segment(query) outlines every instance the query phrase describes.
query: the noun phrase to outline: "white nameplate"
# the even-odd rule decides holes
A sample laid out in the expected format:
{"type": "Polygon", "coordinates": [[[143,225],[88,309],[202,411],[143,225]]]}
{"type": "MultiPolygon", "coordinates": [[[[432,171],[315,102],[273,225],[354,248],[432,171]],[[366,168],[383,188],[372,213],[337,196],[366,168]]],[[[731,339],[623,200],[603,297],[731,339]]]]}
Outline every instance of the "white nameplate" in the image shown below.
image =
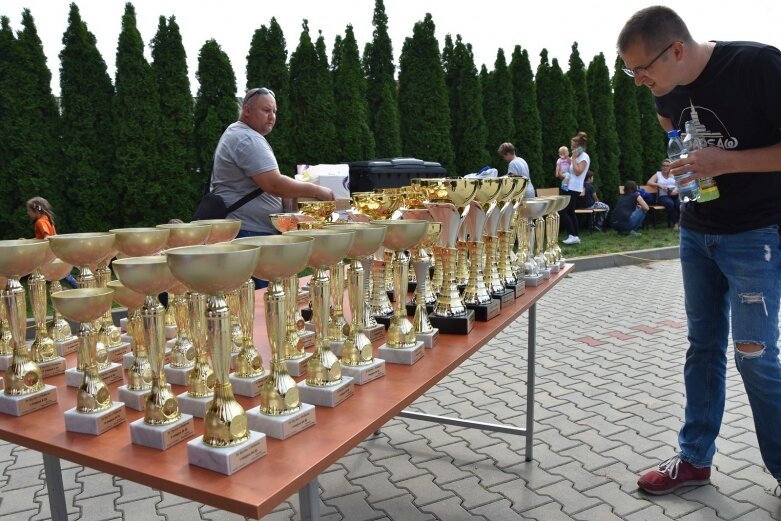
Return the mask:
{"type": "Polygon", "coordinates": [[[70,338],[63,340],[55,341],[55,347],[57,351],[58,355],[63,357],[67,355],[75,352],[78,350],[79,342],[78,337],[72,335],[70,338]]]}
{"type": "Polygon", "coordinates": [[[203,435],[187,442],[188,459],[190,464],[200,466],[219,473],[230,475],[264,456],[267,452],[266,434],[256,432],[249,430],[249,440],[240,445],[222,448],[208,446],[203,443],[203,435]]]}
{"type": "Polygon", "coordinates": [[[438,328],[433,328],[432,332],[426,333],[416,333],[416,340],[423,342],[424,347],[430,349],[436,347],[438,342],[439,332],[438,328]]]}
{"type": "Polygon", "coordinates": [[[181,418],[175,422],[163,425],[150,425],[145,423],[143,418],[136,420],[130,424],[132,443],[160,450],[166,450],[172,446],[191,437],[194,433],[194,427],[193,416],[186,414],[182,414],[181,418]]]}
{"type": "Polygon", "coordinates": [[[315,415],[315,406],[301,402],[301,408],[297,411],[289,414],[272,416],[260,412],[259,407],[254,408],[246,413],[248,420],[248,425],[251,430],[265,433],[268,436],[277,439],[284,440],[316,424],[315,415]]]}
{"type": "Polygon", "coordinates": [[[376,357],[371,364],[356,366],[351,366],[343,364],[342,362],[341,369],[342,374],[351,377],[357,385],[363,385],[381,377],[385,376],[385,360],[376,357]]]}
{"type": "Polygon", "coordinates": [[[75,407],[65,412],[65,422],[66,430],[70,432],[77,432],[85,434],[99,435],[121,424],[126,421],[125,410],[125,404],[121,402],[114,402],[111,407],[103,411],[92,413],[81,413],[77,411],[75,407]]]}
{"type": "Polygon", "coordinates": [[[144,411],[147,396],[151,393],[151,388],[140,390],[129,390],[126,385],[118,387],[118,399],[130,408],[139,411],[144,411]]]}
{"type": "Polygon", "coordinates": [[[6,414],[17,416],[25,415],[57,403],[57,392],[55,387],[50,385],[44,385],[43,390],[24,395],[14,396],[4,394],[0,395],[0,412],[6,414]]]}
{"type": "Polygon", "coordinates": [[[185,392],[177,396],[180,412],[188,414],[200,418],[204,418],[207,410],[213,399],[213,396],[198,398],[189,396],[187,392],[185,392]]]}
{"type": "Polygon", "coordinates": [[[394,348],[387,346],[387,344],[382,345],[378,350],[378,356],[390,363],[405,365],[413,365],[424,356],[424,343],[418,340],[414,346],[409,348],[394,348]]]}
{"type": "Polygon", "coordinates": [[[304,357],[293,359],[289,359],[285,360],[287,368],[288,373],[292,376],[297,377],[302,376],[306,374],[306,369],[308,361],[312,355],[311,353],[306,353],[304,357]]]}
{"type": "Polygon", "coordinates": [[[38,364],[41,370],[42,376],[44,380],[48,379],[50,377],[64,373],[66,369],[66,360],[62,357],[58,357],[56,358],[45,362],[41,362],[38,364]]]}
{"type": "Polygon", "coordinates": [[[307,403],[327,407],[335,407],[350,397],[354,395],[354,383],[352,378],[348,376],[342,376],[342,381],[334,385],[324,386],[313,386],[308,384],[304,381],[298,383],[301,401],[307,403]]]}

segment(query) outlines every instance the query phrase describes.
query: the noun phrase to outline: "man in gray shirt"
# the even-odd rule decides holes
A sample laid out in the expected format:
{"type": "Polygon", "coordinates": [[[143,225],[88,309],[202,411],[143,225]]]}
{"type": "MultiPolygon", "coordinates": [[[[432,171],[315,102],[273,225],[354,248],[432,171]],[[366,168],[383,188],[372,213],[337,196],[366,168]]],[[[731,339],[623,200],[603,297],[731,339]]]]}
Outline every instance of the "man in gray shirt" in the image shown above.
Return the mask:
{"type": "Polygon", "coordinates": [[[334,200],[334,195],[330,189],[306,182],[301,182],[281,174],[272,149],[265,137],[271,132],[276,121],[276,103],[273,91],[265,88],[255,88],[248,91],[244,98],[239,120],[228,127],[221,137],[215,150],[211,185],[214,193],[222,198],[227,207],[260,187],[264,192],[227,216],[229,218],[242,220],[242,226],[238,236],[272,235],[278,233],[271,224],[269,215],[283,211],[281,198],[305,197],[321,200],[334,200]]]}

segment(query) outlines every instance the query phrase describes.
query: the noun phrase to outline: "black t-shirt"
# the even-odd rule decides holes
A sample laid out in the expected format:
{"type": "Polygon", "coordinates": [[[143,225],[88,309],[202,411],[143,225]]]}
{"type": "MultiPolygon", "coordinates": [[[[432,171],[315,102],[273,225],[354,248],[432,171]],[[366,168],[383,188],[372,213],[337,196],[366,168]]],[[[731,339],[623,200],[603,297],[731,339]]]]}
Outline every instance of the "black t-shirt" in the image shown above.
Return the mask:
{"type": "MultiPolygon", "coordinates": [[[[698,119],[697,129],[710,146],[718,146],[726,150],[743,150],[770,146],[781,142],[781,51],[771,46],[750,42],[716,42],[712,55],[701,75],[691,84],[677,87],[666,95],[655,99],[657,113],[671,120],[673,127],[683,131],[685,121],[698,119]]],[[[781,223],[781,171],[771,172],[724,174],[715,178],[720,194],[718,199],[703,203],[687,203],[682,206],[681,226],[705,233],[735,233],[781,223]]]]}
{"type": "Polygon", "coordinates": [[[584,194],[577,199],[576,204],[576,208],[589,208],[593,207],[595,202],[594,199],[595,189],[592,183],[584,183],[584,194]]]}
{"type": "Polygon", "coordinates": [[[636,192],[626,193],[620,195],[617,200],[615,207],[612,212],[612,223],[626,222],[637,207],[637,199],[640,193],[636,192]]]}

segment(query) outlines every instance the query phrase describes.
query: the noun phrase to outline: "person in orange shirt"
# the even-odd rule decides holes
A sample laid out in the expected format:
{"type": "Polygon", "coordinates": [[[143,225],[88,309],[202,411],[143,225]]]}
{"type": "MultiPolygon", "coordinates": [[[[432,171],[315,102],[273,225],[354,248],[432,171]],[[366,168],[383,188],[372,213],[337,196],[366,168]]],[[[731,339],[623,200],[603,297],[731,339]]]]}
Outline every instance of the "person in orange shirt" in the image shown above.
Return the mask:
{"type": "Polygon", "coordinates": [[[46,199],[37,196],[30,199],[26,202],[28,216],[34,221],[35,235],[35,239],[44,239],[51,235],[56,235],[56,230],[54,224],[54,214],[51,205],[46,199]]]}

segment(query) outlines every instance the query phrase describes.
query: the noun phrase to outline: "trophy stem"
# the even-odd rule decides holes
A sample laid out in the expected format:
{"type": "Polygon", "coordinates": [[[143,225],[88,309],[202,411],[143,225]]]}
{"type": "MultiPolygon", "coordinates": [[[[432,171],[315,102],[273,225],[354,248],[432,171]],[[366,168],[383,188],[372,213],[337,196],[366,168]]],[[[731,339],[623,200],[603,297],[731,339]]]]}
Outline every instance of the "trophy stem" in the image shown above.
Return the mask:
{"type": "Polygon", "coordinates": [[[415,273],[417,282],[415,297],[416,307],[413,322],[414,329],[416,333],[431,333],[433,328],[428,317],[426,306],[426,296],[428,289],[427,281],[430,262],[423,254],[422,250],[419,250],[420,255],[412,261],[413,269],[415,273]]]}
{"type": "MultiPolygon", "coordinates": [[[[278,279],[269,282],[264,298],[266,325],[268,334],[271,357],[269,376],[263,384],[261,391],[260,408],[261,412],[268,415],[279,415],[292,413],[300,409],[301,405],[295,381],[289,374],[284,359],[284,351],[287,334],[286,329],[286,320],[288,297],[285,287],[285,281],[278,279]]],[[[297,293],[293,293],[294,299],[297,293]]]]}
{"type": "Polygon", "coordinates": [[[225,294],[225,298],[229,311],[231,335],[230,353],[237,353],[240,351],[243,344],[243,332],[239,320],[240,305],[239,290],[238,288],[225,294]]]}
{"type": "MultiPolygon", "coordinates": [[[[56,308],[54,308],[51,321],[48,325],[48,335],[55,341],[62,341],[71,338],[72,332],[68,323],[62,316],[56,308]]],[[[57,280],[50,281],[49,294],[50,295],[57,292],[62,291],[61,283],[57,280]]],[[[0,343],[0,354],[2,354],[2,343],[0,343]]],[[[4,310],[4,306],[0,306],[0,311],[4,310]]]]}
{"type": "Polygon", "coordinates": [[[545,220],[544,217],[538,217],[535,222],[535,246],[534,250],[535,252],[534,259],[540,269],[547,269],[547,263],[544,254],[545,224],[545,220]]]}
{"type": "Polygon", "coordinates": [[[466,316],[466,310],[460,297],[455,279],[456,260],[458,253],[457,248],[444,247],[440,249],[440,256],[443,267],[443,279],[442,290],[439,295],[433,311],[434,315],[443,317],[466,316]]]}
{"type": "Polygon", "coordinates": [[[505,288],[500,278],[498,267],[497,258],[498,240],[497,236],[484,236],[486,255],[486,278],[488,282],[488,290],[493,294],[501,294],[505,288]]]}
{"type": "MultiPolygon", "coordinates": [[[[372,283],[371,276],[373,272],[373,265],[374,259],[373,255],[368,255],[357,258],[359,261],[363,270],[363,288],[364,292],[363,323],[366,328],[376,327],[377,323],[373,315],[371,306],[365,304],[371,302],[371,289],[372,283]]],[[[352,320],[355,320],[354,315],[352,320]]]]}
{"type": "MultiPolygon", "coordinates": [[[[262,365],[262,359],[254,345],[253,331],[254,323],[255,291],[254,281],[250,277],[239,289],[240,313],[240,324],[243,335],[242,347],[236,359],[236,367],[235,376],[242,378],[247,378],[259,376],[264,373],[264,369],[262,365]]],[[[279,320],[284,328],[283,316],[279,320]]]]}
{"type": "Polygon", "coordinates": [[[83,380],[78,390],[76,410],[81,413],[93,413],[105,410],[111,407],[112,402],[108,388],[99,375],[96,359],[98,334],[89,323],[81,323],[79,333],[79,354],[85,362],[85,367],[83,371],[83,380]]]}
{"type": "MultiPolygon", "coordinates": [[[[110,306],[99,320],[101,336],[106,347],[110,348],[114,348],[118,347],[122,344],[121,339],[121,332],[119,328],[114,325],[110,306]]],[[[96,270],[95,274],[97,287],[102,288],[106,288],[108,283],[111,279],[111,270],[106,263],[101,263],[96,270]]]]}
{"type": "Polygon", "coordinates": [[[433,246],[434,258],[434,271],[431,280],[432,292],[435,294],[439,294],[442,290],[442,285],[444,276],[442,258],[443,254],[442,250],[445,248],[438,246],[433,246]]]}
{"type": "Polygon", "coordinates": [[[343,346],[341,363],[346,366],[353,366],[366,365],[373,362],[373,348],[371,342],[364,332],[365,326],[365,290],[364,283],[366,279],[365,272],[360,259],[353,259],[351,263],[348,278],[348,292],[352,321],[352,325],[343,346]]]}
{"type": "Polygon", "coordinates": [[[408,257],[403,250],[396,251],[396,261],[393,269],[394,293],[396,296],[394,304],[394,312],[387,333],[387,346],[393,348],[408,348],[416,346],[416,340],[414,327],[407,317],[406,306],[406,300],[408,277],[408,257]]]}
{"type": "MultiPolygon", "coordinates": [[[[12,339],[8,319],[8,314],[4,299],[0,299],[0,355],[6,356],[13,354],[12,339]]],[[[4,290],[0,290],[1,293],[4,290]]]]}
{"type": "Polygon", "coordinates": [[[157,300],[156,295],[146,295],[142,312],[144,331],[144,336],[148,344],[149,355],[152,375],[151,391],[146,400],[144,422],[151,425],[158,425],[171,423],[178,420],[181,416],[176,398],[167,382],[163,368],[165,343],[164,334],[164,308],[157,300]]]}
{"type": "Polygon", "coordinates": [[[372,316],[388,316],[394,311],[388,298],[384,280],[385,276],[386,261],[374,259],[371,269],[372,279],[371,289],[370,312],[372,316]]]}
{"type": "Polygon", "coordinates": [[[556,255],[553,246],[556,236],[553,235],[554,227],[554,213],[550,213],[545,220],[546,240],[546,247],[544,254],[546,261],[548,265],[553,265],[556,260],[556,255]]]}
{"type": "Polygon", "coordinates": [[[498,257],[499,259],[499,274],[501,282],[505,285],[513,285],[517,284],[517,278],[511,266],[510,247],[511,233],[507,231],[502,231],[498,231],[499,251],[498,257]]]}
{"type": "Polygon", "coordinates": [[[327,333],[329,340],[334,341],[344,341],[346,337],[343,331],[346,323],[343,313],[344,299],[345,273],[345,266],[342,260],[330,267],[330,277],[331,281],[330,290],[330,297],[332,304],[332,311],[329,318],[327,333]]]}
{"type": "Polygon", "coordinates": [[[44,386],[40,368],[37,363],[29,358],[25,339],[26,317],[26,304],[24,290],[18,280],[8,277],[6,290],[1,293],[7,310],[11,336],[11,343],[13,351],[11,362],[5,374],[4,391],[6,395],[13,396],[25,395],[42,390],[44,386]]]}
{"type": "Polygon", "coordinates": [[[341,381],[341,368],[338,360],[330,348],[325,328],[327,324],[329,309],[329,270],[327,266],[317,267],[314,275],[310,281],[310,290],[312,294],[313,317],[316,339],[316,349],[307,364],[307,375],[306,380],[307,384],[315,386],[324,386],[336,384],[341,381]]]}
{"type": "Polygon", "coordinates": [[[469,273],[469,267],[467,255],[467,246],[466,241],[458,240],[456,246],[457,250],[456,271],[456,282],[457,286],[464,286],[468,283],[469,273]]]}
{"type": "Polygon", "coordinates": [[[170,366],[177,368],[188,368],[194,366],[194,353],[190,330],[189,312],[186,294],[171,294],[169,296],[169,308],[173,309],[174,314],[177,327],[177,335],[176,340],[171,350],[171,358],[170,366]]]}
{"type": "Polygon", "coordinates": [[[385,261],[383,276],[383,283],[382,287],[384,287],[386,292],[389,291],[393,291],[394,286],[393,279],[393,273],[394,262],[396,261],[394,252],[392,250],[384,249],[383,255],[384,263],[385,261]]]}
{"type": "Polygon", "coordinates": [[[214,373],[208,359],[208,346],[206,322],[206,295],[190,291],[189,295],[188,306],[190,317],[191,332],[194,350],[194,365],[188,376],[188,396],[195,398],[201,398],[213,395],[214,383],[214,373]]]}
{"type": "MultiPolygon", "coordinates": [[[[477,241],[467,241],[467,247],[471,261],[469,273],[469,278],[463,294],[463,300],[465,304],[480,305],[484,305],[491,302],[491,297],[488,293],[484,279],[483,271],[484,255],[484,243],[477,241]]],[[[488,235],[484,239],[489,240],[488,235]]]]}
{"type": "Polygon", "coordinates": [[[297,359],[302,358],[306,355],[303,342],[298,332],[304,329],[304,322],[303,317],[299,317],[297,301],[298,289],[298,275],[292,275],[283,279],[285,289],[286,309],[285,313],[286,319],[286,332],[285,341],[280,352],[281,357],[287,359],[297,359]]]}
{"type": "Polygon", "coordinates": [[[46,307],[47,302],[46,281],[39,271],[35,270],[28,280],[28,284],[30,289],[30,297],[32,305],[36,329],[36,334],[33,342],[30,347],[30,356],[32,360],[38,363],[44,362],[56,359],[57,355],[53,339],[48,334],[46,326],[46,307]]]}
{"type": "Polygon", "coordinates": [[[143,320],[140,307],[128,310],[128,332],[132,339],[131,351],[133,356],[133,360],[131,365],[128,369],[128,380],[127,389],[133,391],[138,391],[148,389],[151,387],[152,374],[146,346],[144,340],[143,320]]]}

